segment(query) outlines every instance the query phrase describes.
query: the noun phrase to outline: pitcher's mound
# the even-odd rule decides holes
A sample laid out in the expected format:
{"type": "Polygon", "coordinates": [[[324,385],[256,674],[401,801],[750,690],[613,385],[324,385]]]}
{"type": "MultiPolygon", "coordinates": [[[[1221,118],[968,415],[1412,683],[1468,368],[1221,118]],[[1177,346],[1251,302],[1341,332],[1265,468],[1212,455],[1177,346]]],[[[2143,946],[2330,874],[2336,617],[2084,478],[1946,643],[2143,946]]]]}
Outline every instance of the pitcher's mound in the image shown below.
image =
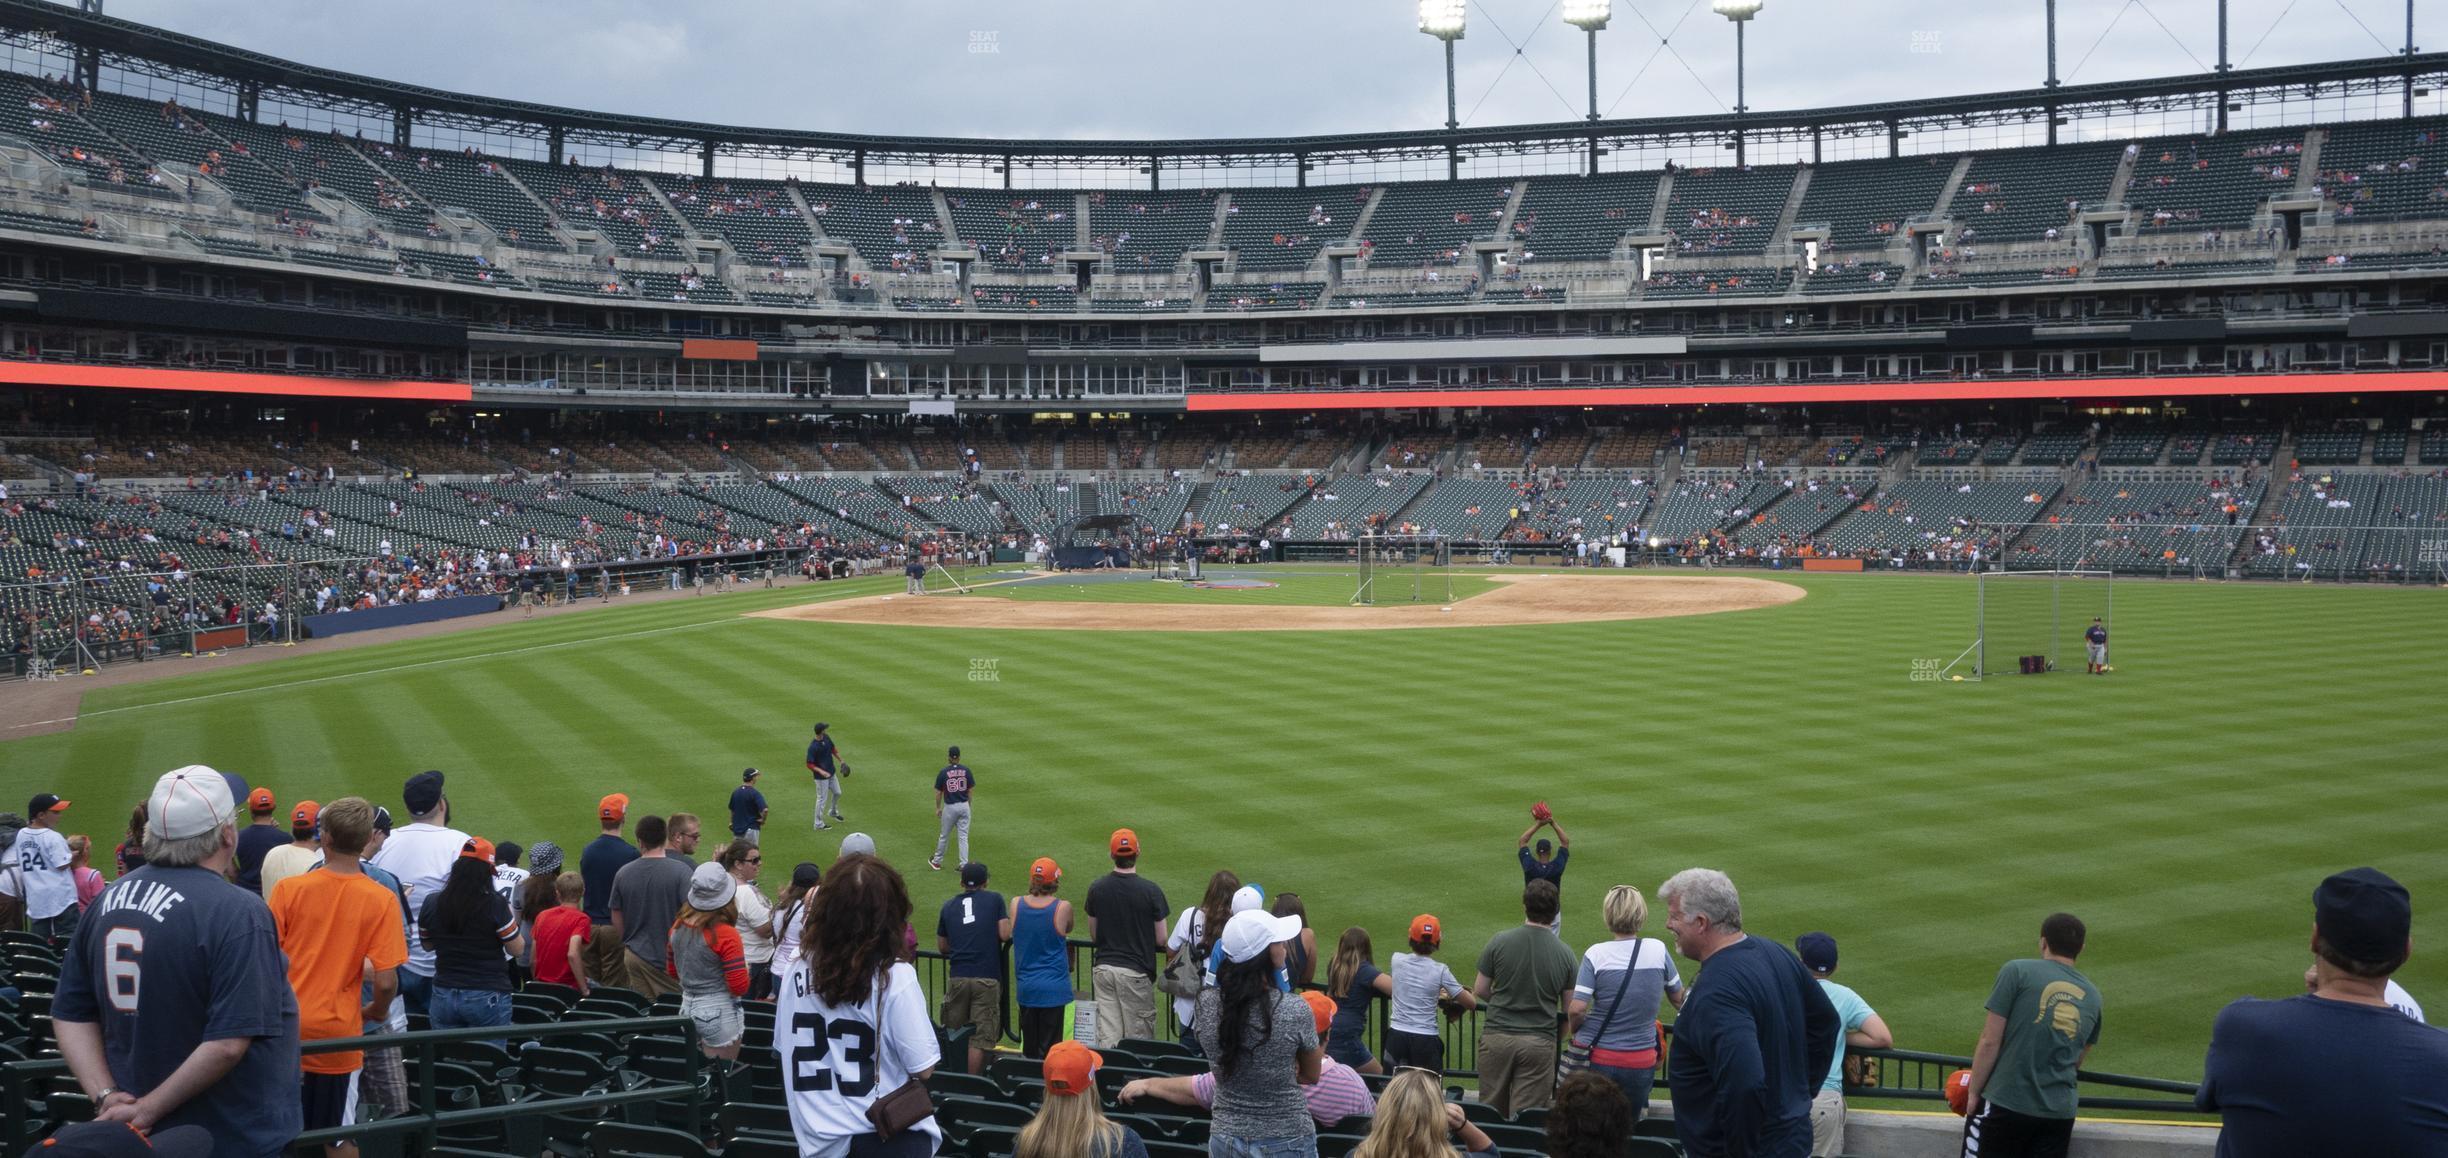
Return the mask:
{"type": "Polygon", "coordinates": [[[1178,631],[1351,630],[1542,624],[1694,615],[1774,606],[1803,598],[1804,589],[1784,582],[1734,576],[1580,575],[1492,575],[1496,589],[1449,606],[1430,602],[1350,606],[1202,606],[1173,603],[1095,603],[964,596],[877,596],[816,603],[750,614],[769,618],[952,628],[1178,631]]]}

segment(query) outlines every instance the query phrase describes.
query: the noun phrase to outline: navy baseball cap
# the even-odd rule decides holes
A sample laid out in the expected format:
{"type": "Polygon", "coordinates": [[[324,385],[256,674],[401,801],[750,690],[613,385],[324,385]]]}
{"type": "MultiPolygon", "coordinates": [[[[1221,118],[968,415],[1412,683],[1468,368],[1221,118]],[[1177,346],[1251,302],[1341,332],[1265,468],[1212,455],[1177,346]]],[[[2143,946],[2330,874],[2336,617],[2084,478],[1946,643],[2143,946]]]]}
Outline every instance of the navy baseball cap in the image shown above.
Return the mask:
{"type": "Polygon", "coordinates": [[[1553,851],[1553,844],[1548,839],[1539,839],[1534,846],[1534,851],[1539,854],[1543,855],[1553,851]]]}
{"type": "Polygon", "coordinates": [[[756,768],[750,767],[743,770],[742,777],[742,782],[747,783],[752,782],[760,776],[761,772],[756,768]]]}
{"type": "Polygon", "coordinates": [[[26,1152],[26,1158],[211,1158],[215,1141],[206,1126],[192,1125],[141,1133],[125,1122],[88,1122],[65,1126],[26,1152]]]}
{"type": "Polygon", "coordinates": [[[1838,948],[1835,940],[1829,933],[1814,931],[1802,935],[1795,941],[1795,949],[1803,964],[1814,973],[1824,974],[1836,970],[1838,962],[1838,948]]]}
{"type": "Polygon", "coordinates": [[[973,861],[963,865],[961,869],[961,882],[964,887],[981,887],[986,884],[989,876],[988,868],[982,863],[973,861]]]}
{"type": "Polygon", "coordinates": [[[2410,893],[2400,884],[2375,868],[2360,867],[2330,876],[2314,891],[2315,924],[2321,938],[2340,955],[2359,961],[2383,962],[2396,959],[2406,948],[2410,937],[2411,915],[2410,893]]]}
{"type": "Polygon", "coordinates": [[[440,771],[428,770],[417,774],[406,781],[403,790],[403,801],[409,813],[413,816],[429,813],[439,804],[443,794],[445,776],[440,771]]]}
{"type": "Polygon", "coordinates": [[[387,834],[393,831],[394,821],[392,814],[388,811],[387,807],[377,806],[374,811],[372,826],[375,831],[387,834]]]}

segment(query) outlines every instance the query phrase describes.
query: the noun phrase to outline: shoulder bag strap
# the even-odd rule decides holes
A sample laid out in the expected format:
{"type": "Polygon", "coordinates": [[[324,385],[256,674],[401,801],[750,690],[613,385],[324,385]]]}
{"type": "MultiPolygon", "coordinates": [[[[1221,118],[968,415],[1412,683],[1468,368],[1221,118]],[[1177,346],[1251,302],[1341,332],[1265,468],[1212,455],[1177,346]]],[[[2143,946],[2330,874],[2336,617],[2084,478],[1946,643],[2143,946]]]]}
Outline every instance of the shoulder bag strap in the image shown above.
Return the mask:
{"type": "Polygon", "coordinates": [[[1591,1048],[1595,1048],[1618,1011],[1624,994],[1627,990],[1630,975],[1637,967],[1644,941],[1635,937],[1633,949],[1610,1002],[1609,1009],[1589,1038],[1591,1048]]]}

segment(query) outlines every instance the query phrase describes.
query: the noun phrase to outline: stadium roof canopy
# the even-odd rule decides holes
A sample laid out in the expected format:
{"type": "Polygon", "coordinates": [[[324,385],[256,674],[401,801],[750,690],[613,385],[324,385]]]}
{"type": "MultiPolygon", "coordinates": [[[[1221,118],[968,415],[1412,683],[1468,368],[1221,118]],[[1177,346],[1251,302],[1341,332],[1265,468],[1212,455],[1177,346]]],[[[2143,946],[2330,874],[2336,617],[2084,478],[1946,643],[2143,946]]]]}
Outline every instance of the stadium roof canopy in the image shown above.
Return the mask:
{"type": "Polygon", "coordinates": [[[1008,170],[1014,162],[1134,167],[1159,182],[1164,168],[1276,167],[1296,173],[1338,162],[1466,158],[1481,155],[1583,154],[1663,145],[1724,142],[1739,134],[1755,145],[1883,137],[1889,146],[1920,131],[2008,125],[2056,127],[2143,113],[2216,114],[2219,109],[2301,99],[2408,94],[2448,83],[2448,53],[2431,53],[1799,110],[1302,136],[1158,140],[995,139],[866,134],[724,125],[591,111],[446,91],[297,63],[44,0],[0,0],[0,37],[11,45],[71,57],[86,84],[107,68],[228,93],[238,116],[253,116],[259,101],[326,109],[392,124],[394,144],[410,145],[419,126],[538,142],[538,155],[558,163],[573,145],[696,154],[711,175],[717,158],[822,158],[863,171],[868,164],[949,165],[1008,170]]]}

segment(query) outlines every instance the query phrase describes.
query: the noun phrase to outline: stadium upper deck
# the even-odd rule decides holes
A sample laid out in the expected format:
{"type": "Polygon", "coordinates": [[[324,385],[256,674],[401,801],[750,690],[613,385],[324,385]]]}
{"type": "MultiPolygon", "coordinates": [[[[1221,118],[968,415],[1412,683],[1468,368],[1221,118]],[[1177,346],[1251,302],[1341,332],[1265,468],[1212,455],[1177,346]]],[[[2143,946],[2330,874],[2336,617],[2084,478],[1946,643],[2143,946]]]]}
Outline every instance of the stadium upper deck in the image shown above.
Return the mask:
{"type": "MultiPolygon", "coordinates": [[[[460,338],[353,335],[382,349],[292,355],[158,340],[183,308],[34,309],[52,330],[8,335],[16,357],[482,383],[510,389],[665,387],[657,392],[1013,400],[1270,394],[1269,406],[1345,405],[1351,392],[1873,378],[2139,375],[2175,367],[2238,373],[2326,363],[2317,350],[2216,348],[2004,354],[1944,333],[1933,357],[1825,343],[1773,362],[1710,356],[1707,335],[1852,327],[1911,346],[1897,326],[2160,313],[2134,294],[2214,295],[2173,313],[2233,313],[2215,294],[2330,285],[2349,309],[2420,310],[2448,261],[2448,116],[2397,116],[2448,76],[2448,53],[1791,113],[1262,140],[1083,142],[895,138],[684,124],[444,93],[293,64],[37,0],[0,0],[0,98],[25,105],[25,125],[0,126],[0,247],[0,279],[55,284],[63,267],[44,253],[82,251],[86,286],[409,315],[467,329],[460,338]],[[1034,350],[1121,347],[1145,358],[1058,368],[959,357],[961,347],[1015,345],[1034,350]],[[759,340],[745,368],[635,341],[718,335],[759,340]],[[1356,366],[1313,345],[1376,340],[1421,345],[1399,365],[1356,366]],[[865,325],[875,344],[788,342],[787,326],[865,325]],[[1477,367],[1453,340],[1500,334],[1537,340],[1477,367]],[[1166,188],[1180,169],[1252,173],[1223,188],[1166,188]],[[598,373],[608,347],[643,354],[653,370],[598,373]],[[1660,157],[1662,168],[1583,173],[1607,157],[1660,157]],[[57,329],[69,320],[121,322],[135,333],[57,329]],[[1062,185],[1014,188],[1021,161],[1062,185]],[[1458,180],[1411,180],[1423,161],[1463,173],[1458,180]],[[1183,357],[1200,348],[1259,352],[1260,360],[1183,357]]],[[[219,313],[184,328],[248,332],[219,313]]],[[[257,318],[270,341],[312,337],[257,318]]]]}

